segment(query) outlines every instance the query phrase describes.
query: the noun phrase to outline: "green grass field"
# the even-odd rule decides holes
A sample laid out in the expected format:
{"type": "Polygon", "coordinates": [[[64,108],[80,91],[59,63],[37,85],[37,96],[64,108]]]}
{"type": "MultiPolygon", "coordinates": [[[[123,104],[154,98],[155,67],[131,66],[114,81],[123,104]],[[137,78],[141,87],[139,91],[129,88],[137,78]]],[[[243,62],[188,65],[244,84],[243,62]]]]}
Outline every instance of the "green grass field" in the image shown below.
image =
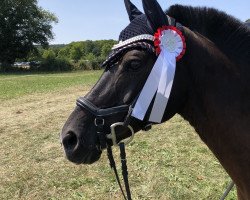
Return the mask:
{"type": "Polygon", "coordinates": [[[100,76],[98,75],[101,74],[101,70],[97,72],[89,71],[84,73],[80,72],[69,73],[53,74],[28,74],[22,75],[24,74],[10,75],[12,74],[4,75],[0,75],[0,99],[4,99],[6,100],[18,97],[25,95],[36,93],[40,93],[49,92],[59,89],[67,88],[72,86],[81,85],[90,86],[94,84],[96,80],[96,76],[100,76]]]}
{"type": "MultiPolygon", "coordinates": [[[[64,123],[75,105],[76,98],[86,93],[96,81],[100,75],[101,71],[66,73],[58,74],[0,75],[0,160],[0,199],[47,200],[122,200],[121,194],[112,172],[109,167],[105,151],[97,163],[90,165],[75,165],[66,160],[61,146],[59,142],[59,133],[64,123]]],[[[129,176],[133,199],[138,200],[202,200],[218,200],[224,191],[230,180],[228,176],[208,149],[202,142],[189,124],[177,115],[168,122],[154,127],[150,132],[139,132],[132,143],[127,148],[129,176]]],[[[236,199],[235,189],[227,199],[236,199]]],[[[115,150],[117,161],[119,152],[115,150]]]]}

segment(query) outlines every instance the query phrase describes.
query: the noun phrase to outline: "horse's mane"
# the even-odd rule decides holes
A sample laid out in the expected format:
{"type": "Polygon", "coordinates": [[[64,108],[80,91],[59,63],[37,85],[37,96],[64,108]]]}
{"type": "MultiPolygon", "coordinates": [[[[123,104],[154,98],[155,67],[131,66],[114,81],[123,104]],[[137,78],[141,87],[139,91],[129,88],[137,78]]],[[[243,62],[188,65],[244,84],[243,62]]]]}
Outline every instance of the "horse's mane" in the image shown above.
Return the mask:
{"type": "Polygon", "coordinates": [[[183,6],[179,5],[174,5],[169,8],[166,12],[168,15],[176,19],[178,22],[192,30],[197,32],[208,38],[210,40],[235,63],[242,63],[248,65],[250,64],[250,30],[247,25],[243,23],[237,19],[221,11],[212,8],[183,6]]]}

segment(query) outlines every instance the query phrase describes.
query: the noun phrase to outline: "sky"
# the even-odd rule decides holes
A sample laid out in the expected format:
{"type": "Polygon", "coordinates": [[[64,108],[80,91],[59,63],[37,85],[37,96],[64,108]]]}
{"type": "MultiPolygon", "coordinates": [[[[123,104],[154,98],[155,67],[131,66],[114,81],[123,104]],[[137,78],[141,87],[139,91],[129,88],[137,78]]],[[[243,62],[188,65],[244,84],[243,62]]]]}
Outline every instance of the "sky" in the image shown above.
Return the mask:
{"type": "MultiPolygon", "coordinates": [[[[95,40],[108,39],[113,39],[117,40],[120,32],[129,24],[127,13],[124,4],[124,0],[38,0],[39,6],[55,14],[59,21],[58,23],[53,25],[54,40],[50,41],[51,44],[67,44],[73,41],[95,40]]],[[[243,21],[244,21],[250,18],[250,0],[158,0],[164,11],[170,6],[176,4],[196,6],[203,6],[216,8],[225,12],[243,21]]],[[[132,1],[142,12],[141,0],[132,0],[132,1]]]]}

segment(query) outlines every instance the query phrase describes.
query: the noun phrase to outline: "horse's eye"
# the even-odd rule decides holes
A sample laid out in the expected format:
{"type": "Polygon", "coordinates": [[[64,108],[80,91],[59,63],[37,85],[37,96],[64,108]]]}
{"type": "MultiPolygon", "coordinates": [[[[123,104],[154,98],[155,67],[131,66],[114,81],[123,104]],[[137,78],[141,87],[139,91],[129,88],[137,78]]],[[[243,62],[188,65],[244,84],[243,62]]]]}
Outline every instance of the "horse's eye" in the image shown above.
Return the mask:
{"type": "Polygon", "coordinates": [[[141,61],[139,60],[131,60],[127,65],[128,70],[135,71],[139,70],[139,69],[141,66],[141,61]]]}

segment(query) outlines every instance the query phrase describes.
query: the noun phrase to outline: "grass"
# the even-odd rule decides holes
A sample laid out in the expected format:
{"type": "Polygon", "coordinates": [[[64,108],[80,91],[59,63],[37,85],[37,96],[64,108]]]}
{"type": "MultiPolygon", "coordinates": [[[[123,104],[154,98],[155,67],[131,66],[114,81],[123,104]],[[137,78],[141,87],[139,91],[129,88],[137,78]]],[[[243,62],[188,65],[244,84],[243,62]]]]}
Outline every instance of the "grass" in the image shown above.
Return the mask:
{"type": "Polygon", "coordinates": [[[29,74],[21,75],[23,74],[12,75],[10,74],[0,75],[0,89],[1,87],[0,99],[11,99],[25,95],[37,93],[44,93],[77,85],[83,85],[88,86],[93,85],[96,80],[96,74],[101,74],[101,71],[94,72],[92,71],[85,72],[80,71],[72,73],[50,74],[29,74]]]}
{"type": "MultiPolygon", "coordinates": [[[[75,165],[67,161],[64,157],[63,151],[58,138],[58,133],[75,105],[75,98],[87,92],[98,78],[101,72],[79,72],[81,73],[49,74],[41,74],[25,76],[19,75],[0,75],[0,96],[1,100],[0,111],[1,122],[0,127],[0,199],[43,200],[76,200],[80,199],[87,200],[118,200],[122,199],[119,189],[113,174],[109,168],[108,162],[104,151],[100,161],[90,166],[86,165],[75,165]]],[[[129,176],[133,199],[138,200],[153,200],[157,199],[166,200],[208,200],[218,200],[222,194],[230,180],[228,176],[208,149],[201,141],[190,125],[179,116],[175,116],[169,122],[156,126],[150,132],[139,132],[132,143],[127,148],[129,176]]],[[[234,191],[229,194],[228,200],[236,199],[236,192],[234,191]]],[[[117,161],[119,152],[115,150],[117,161]]]]}

